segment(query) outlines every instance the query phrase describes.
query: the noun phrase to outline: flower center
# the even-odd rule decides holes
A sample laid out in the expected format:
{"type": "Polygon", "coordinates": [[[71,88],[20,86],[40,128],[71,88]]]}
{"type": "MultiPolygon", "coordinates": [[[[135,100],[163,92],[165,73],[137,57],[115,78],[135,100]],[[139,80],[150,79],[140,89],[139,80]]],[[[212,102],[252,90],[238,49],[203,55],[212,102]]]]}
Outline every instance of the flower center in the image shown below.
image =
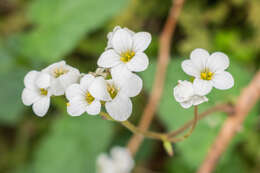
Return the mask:
{"type": "Polygon", "coordinates": [[[88,104],[91,104],[93,102],[95,98],[88,92],[87,91],[85,98],[88,104]]]}
{"type": "Polygon", "coordinates": [[[111,98],[114,99],[116,96],[118,92],[118,90],[114,87],[116,86],[112,85],[108,84],[107,86],[107,90],[111,98]]]}
{"type": "Polygon", "coordinates": [[[64,70],[61,66],[60,68],[56,68],[54,71],[54,77],[57,78],[62,75],[67,73],[69,71],[65,69],[64,70]]]}
{"type": "Polygon", "coordinates": [[[135,55],[135,52],[133,51],[125,51],[127,52],[121,53],[121,58],[119,59],[125,63],[129,62],[135,55]]]}
{"type": "Polygon", "coordinates": [[[42,88],[40,88],[40,94],[44,96],[47,96],[48,92],[46,89],[42,88]]]}
{"type": "Polygon", "coordinates": [[[206,80],[211,80],[214,74],[215,73],[210,72],[207,68],[205,71],[201,72],[201,79],[206,80]]]}

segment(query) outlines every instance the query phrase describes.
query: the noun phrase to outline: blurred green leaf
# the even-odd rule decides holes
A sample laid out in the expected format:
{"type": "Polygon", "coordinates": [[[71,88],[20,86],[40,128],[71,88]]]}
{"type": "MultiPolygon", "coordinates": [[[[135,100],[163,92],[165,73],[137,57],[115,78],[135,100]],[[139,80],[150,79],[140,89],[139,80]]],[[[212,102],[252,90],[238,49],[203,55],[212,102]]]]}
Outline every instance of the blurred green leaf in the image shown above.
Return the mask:
{"type": "Polygon", "coordinates": [[[1,59],[0,68],[0,74],[4,73],[11,69],[12,68],[14,63],[14,59],[6,49],[3,45],[1,39],[0,42],[0,61],[1,59]]]}
{"type": "Polygon", "coordinates": [[[22,33],[12,41],[12,45],[17,50],[19,54],[26,58],[35,59],[40,59],[46,62],[52,62],[61,59],[64,55],[68,53],[75,47],[79,40],[84,38],[84,34],[88,33],[96,29],[108,19],[121,10],[128,0],[113,0],[109,1],[109,8],[106,0],[37,0],[33,1],[29,9],[28,17],[32,23],[32,30],[27,33],[22,33]]]}
{"type": "MultiPolygon", "coordinates": [[[[173,92],[173,88],[177,83],[178,80],[189,80],[189,76],[185,75],[181,68],[181,61],[184,60],[179,58],[177,59],[173,59],[169,65],[165,84],[164,91],[159,107],[158,113],[160,117],[168,128],[168,130],[176,129],[182,125],[189,120],[193,118],[193,109],[184,109],[174,100],[172,92],[173,92]]],[[[225,116],[221,113],[216,113],[200,121],[192,135],[186,140],[177,144],[177,150],[180,150],[184,161],[193,169],[197,167],[201,162],[204,158],[207,151],[209,147],[212,143],[214,139],[225,116]]],[[[230,66],[228,70],[233,76],[235,80],[235,86],[231,89],[223,91],[218,90],[214,89],[208,97],[210,102],[202,104],[199,108],[200,112],[220,102],[223,102],[234,99],[239,94],[242,87],[246,85],[250,80],[252,76],[249,72],[234,62],[231,61],[230,66]]],[[[151,90],[155,68],[156,63],[152,61],[149,69],[142,74],[144,81],[144,85],[146,89],[151,90]]]]}
{"type": "Polygon", "coordinates": [[[36,147],[36,152],[33,157],[33,161],[31,165],[24,169],[17,171],[19,173],[24,172],[51,173],[70,173],[75,172],[79,173],[84,172],[91,173],[95,173],[96,161],[97,156],[106,150],[112,136],[112,123],[104,120],[100,119],[100,117],[92,117],[86,114],[79,117],[71,117],[67,115],[60,120],[58,120],[52,124],[52,127],[48,134],[46,135],[36,147]]]}
{"type": "Polygon", "coordinates": [[[243,40],[239,37],[241,37],[237,31],[224,31],[226,30],[217,32],[215,37],[214,38],[214,42],[215,46],[214,47],[218,50],[226,52],[233,57],[234,57],[238,60],[240,60],[244,62],[252,62],[253,58],[254,60],[256,56],[255,54],[256,54],[254,46],[251,45],[255,44],[247,40],[243,40]]]}
{"type": "Polygon", "coordinates": [[[16,68],[11,71],[10,71],[0,74],[0,81],[1,85],[0,96],[0,106],[1,104],[0,111],[0,124],[13,124],[18,121],[21,117],[21,114],[19,114],[24,108],[23,103],[22,105],[21,95],[23,87],[23,79],[26,72],[25,70],[19,67],[16,67],[16,68]]]}

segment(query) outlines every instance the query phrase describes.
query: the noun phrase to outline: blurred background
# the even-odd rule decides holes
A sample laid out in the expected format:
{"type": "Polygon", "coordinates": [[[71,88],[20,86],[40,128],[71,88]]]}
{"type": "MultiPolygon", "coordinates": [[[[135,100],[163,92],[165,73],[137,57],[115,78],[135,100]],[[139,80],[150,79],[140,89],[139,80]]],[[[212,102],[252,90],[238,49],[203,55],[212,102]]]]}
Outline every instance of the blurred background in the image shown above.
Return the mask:
{"type": "MultiPolygon", "coordinates": [[[[95,173],[95,160],[98,154],[109,151],[111,147],[118,145],[125,146],[132,134],[117,123],[102,120],[98,117],[84,115],[80,117],[70,117],[66,112],[65,97],[53,97],[51,107],[46,117],[40,118],[32,113],[31,107],[25,107],[21,101],[21,93],[24,86],[23,79],[26,73],[32,69],[39,70],[54,62],[65,59],[67,63],[78,68],[84,73],[96,70],[96,61],[106,46],[106,35],[117,25],[130,28],[135,31],[149,31],[152,35],[152,43],[146,52],[150,60],[150,66],[144,73],[138,73],[142,76],[144,83],[144,89],[140,95],[134,99],[133,113],[130,120],[136,124],[139,119],[147,100],[153,81],[158,51],[158,39],[171,5],[171,0],[6,0],[0,0],[0,166],[0,173],[95,173]]],[[[230,56],[231,64],[228,70],[235,77],[235,86],[227,91],[221,91],[213,90],[209,96],[210,101],[200,106],[200,112],[219,103],[228,102],[235,102],[242,88],[247,85],[260,65],[260,0],[187,0],[182,11],[173,40],[171,57],[163,96],[152,127],[153,130],[165,132],[179,127],[192,118],[193,109],[183,110],[172,96],[172,89],[179,79],[190,79],[181,70],[180,64],[183,59],[189,57],[189,53],[194,49],[199,47],[207,49],[211,52],[222,51],[230,56]]],[[[200,121],[193,135],[183,142],[174,145],[175,156],[171,158],[167,156],[160,142],[149,140],[145,140],[136,156],[136,167],[133,173],[168,173],[181,172],[186,173],[195,172],[203,160],[226,116],[222,113],[215,113],[200,121]]],[[[260,172],[260,107],[258,103],[248,117],[217,166],[216,173],[228,173],[232,172],[245,173],[255,173],[260,172]]]]}

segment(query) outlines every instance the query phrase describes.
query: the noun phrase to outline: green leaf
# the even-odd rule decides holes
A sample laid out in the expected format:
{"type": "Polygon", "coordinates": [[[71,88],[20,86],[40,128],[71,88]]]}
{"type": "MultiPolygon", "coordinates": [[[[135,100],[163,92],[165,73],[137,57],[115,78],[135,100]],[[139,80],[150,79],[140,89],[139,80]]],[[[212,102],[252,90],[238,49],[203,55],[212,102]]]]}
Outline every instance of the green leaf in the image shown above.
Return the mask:
{"type": "Polygon", "coordinates": [[[72,117],[65,115],[62,120],[57,120],[57,122],[52,124],[52,128],[37,146],[35,155],[33,157],[33,163],[24,169],[28,171],[21,170],[16,172],[22,172],[53,173],[64,173],[81,172],[85,172],[94,173],[96,165],[96,159],[98,155],[106,150],[112,136],[112,124],[111,122],[100,119],[100,117],[92,117],[88,115],[83,115],[79,117],[72,117]]]}
{"type": "MultiPolygon", "coordinates": [[[[214,114],[200,121],[197,125],[196,129],[190,137],[184,141],[176,144],[177,146],[177,153],[179,149],[183,159],[193,170],[201,163],[204,158],[216,135],[225,117],[224,113],[214,113],[214,114]]],[[[168,128],[168,130],[176,129],[182,125],[189,120],[193,119],[193,109],[183,109],[180,104],[176,102],[173,96],[173,87],[176,86],[178,80],[189,80],[190,77],[185,74],[181,68],[181,63],[183,59],[178,58],[171,61],[168,68],[165,86],[161,101],[159,106],[158,113],[160,117],[168,128]]],[[[199,106],[199,113],[206,109],[218,103],[223,102],[234,99],[239,94],[241,90],[252,78],[252,74],[251,74],[239,65],[231,61],[230,66],[228,70],[233,76],[235,80],[235,84],[233,88],[228,90],[222,91],[214,89],[212,91],[208,96],[209,102],[203,104],[199,106]]],[[[145,88],[151,91],[155,69],[156,63],[151,61],[151,64],[147,71],[141,74],[143,76],[145,88]]]]}
{"type": "Polygon", "coordinates": [[[37,0],[33,1],[29,9],[28,17],[32,23],[33,29],[27,33],[22,33],[16,38],[12,44],[19,54],[26,58],[34,59],[36,58],[46,62],[52,62],[58,60],[71,51],[84,36],[86,34],[96,29],[123,8],[127,1],[128,0],[113,0],[109,1],[109,8],[107,0],[37,0]]]}

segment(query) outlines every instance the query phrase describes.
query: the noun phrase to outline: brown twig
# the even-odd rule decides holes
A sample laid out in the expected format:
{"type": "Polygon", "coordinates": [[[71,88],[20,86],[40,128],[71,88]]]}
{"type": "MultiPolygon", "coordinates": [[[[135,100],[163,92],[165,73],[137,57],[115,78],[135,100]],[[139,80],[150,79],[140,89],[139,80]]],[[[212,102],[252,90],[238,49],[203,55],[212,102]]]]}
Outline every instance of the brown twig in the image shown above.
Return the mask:
{"type": "MultiPolygon", "coordinates": [[[[179,16],[183,6],[184,0],[174,0],[168,17],[162,32],[160,36],[160,44],[159,55],[156,74],[155,75],[155,80],[153,84],[153,88],[148,102],[145,108],[139,124],[140,129],[144,131],[148,129],[153,118],[160,99],[161,97],[164,86],[165,77],[170,55],[170,52],[171,40],[176,27],[177,20],[179,16]]],[[[143,137],[140,135],[134,135],[130,140],[128,144],[128,147],[133,156],[135,154],[143,140],[143,137]]]]}
{"type": "Polygon", "coordinates": [[[220,157],[224,151],[225,151],[233,137],[240,128],[244,120],[247,116],[249,112],[255,104],[256,104],[260,97],[260,71],[258,71],[258,72],[248,86],[244,89],[239,97],[235,107],[235,112],[234,116],[229,116],[223,125],[222,128],[219,133],[209,151],[204,161],[198,171],[198,173],[209,173],[213,171],[220,157]]]}
{"type": "MultiPolygon", "coordinates": [[[[210,115],[215,112],[221,111],[226,113],[230,115],[231,114],[233,113],[234,108],[231,104],[227,103],[223,104],[220,104],[213,107],[200,114],[199,115],[198,120],[200,120],[204,118],[209,115],[210,115]]],[[[173,131],[168,134],[168,137],[173,137],[178,135],[186,130],[190,127],[191,127],[194,121],[194,119],[191,120],[178,129],[173,131]]]]}

